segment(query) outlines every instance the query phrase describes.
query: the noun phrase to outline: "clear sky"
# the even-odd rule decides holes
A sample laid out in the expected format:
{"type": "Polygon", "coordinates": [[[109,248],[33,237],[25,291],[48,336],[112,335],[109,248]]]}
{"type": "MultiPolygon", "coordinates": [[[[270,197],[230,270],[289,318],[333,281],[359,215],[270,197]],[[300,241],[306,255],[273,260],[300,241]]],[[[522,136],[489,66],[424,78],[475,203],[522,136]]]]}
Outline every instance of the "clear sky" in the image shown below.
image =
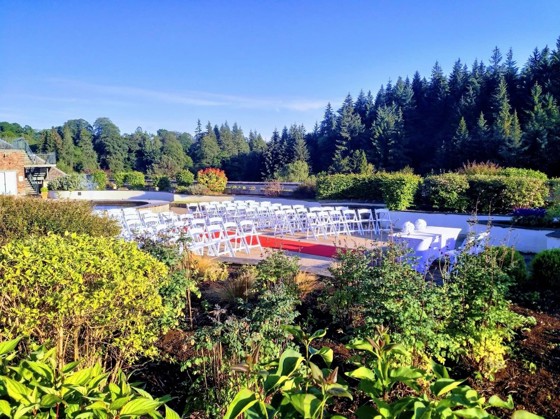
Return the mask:
{"type": "Polygon", "coordinates": [[[535,47],[554,46],[560,34],[560,0],[408,0],[324,0],[245,1],[239,0],[111,0],[56,1],[52,0],[0,0],[0,119],[40,129],[63,124],[68,119],[84,118],[92,124],[97,117],[107,116],[126,133],[140,127],[149,132],[164,129],[193,132],[197,119],[214,124],[238,122],[246,134],[253,128],[268,139],[275,128],[302,122],[309,131],[320,119],[329,100],[337,110],[348,92],[355,98],[361,89],[375,93],[381,85],[400,76],[412,76],[416,70],[428,78],[435,61],[448,74],[455,60],[460,58],[470,66],[475,59],[487,60],[496,45],[505,55],[510,46],[519,65],[523,65],[535,47]]]}

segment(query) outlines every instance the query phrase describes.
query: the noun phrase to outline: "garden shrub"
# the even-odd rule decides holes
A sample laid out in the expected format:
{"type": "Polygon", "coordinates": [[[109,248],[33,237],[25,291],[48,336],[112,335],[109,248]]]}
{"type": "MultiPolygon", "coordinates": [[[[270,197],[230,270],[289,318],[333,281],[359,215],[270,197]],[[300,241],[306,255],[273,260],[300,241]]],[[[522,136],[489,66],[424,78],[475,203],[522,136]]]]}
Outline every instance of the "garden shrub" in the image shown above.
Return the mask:
{"type": "Polygon", "coordinates": [[[189,186],[193,184],[195,179],[193,173],[188,170],[183,170],[176,174],[176,182],[178,186],[189,186]]]}
{"type": "Polygon", "coordinates": [[[521,253],[512,247],[504,246],[492,246],[487,249],[487,252],[493,257],[494,257],[497,264],[500,269],[511,278],[513,285],[522,285],[528,280],[528,273],[527,266],[525,259],[521,253]]]}
{"type": "Polygon", "coordinates": [[[160,399],[154,398],[147,392],[137,388],[138,384],[129,383],[127,377],[118,370],[112,377],[104,371],[100,364],[84,369],[79,362],[67,363],[59,362],[54,351],[39,347],[21,358],[15,350],[20,338],[0,344],[0,414],[10,417],[65,418],[89,417],[94,418],[117,418],[121,417],[134,418],[147,417],[164,418],[157,410],[165,406],[165,417],[170,419],[180,417],[163,403],[170,399],[166,396],[160,399]]]}
{"type": "Polygon", "coordinates": [[[560,287],[560,249],[549,249],[538,253],[531,262],[532,274],[531,279],[535,286],[554,291],[558,291],[560,287]]]}
{"type": "Polygon", "coordinates": [[[0,316],[3,320],[0,330],[0,336],[7,338],[23,336],[33,342],[55,346],[58,358],[69,361],[81,359],[84,366],[91,366],[98,362],[115,367],[127,366],[141,356],[153,357],[158,353],[154,344],[164,329],[160,322],[169,315],[159,293],[169,280],[166,267],[151,256],[139,250],[136,243],[128,243],[121,240],[74,234],[58,235],[50,234],[44,237],[36,237],[13,241],[0,249],[0,316]]]}
{"type": "Polygon", "coordinates": [[[114,237],[120,233],[120,228],[115,220],[104,217],[100,217],[92,213],[92,208],[90,202],[67,200],[41,200],[29,198],[4,196],[0,196],[0,246],[14,239],[19,239],[31,236],[43,236],[50,232],[60,234],[67,232],[85,234],[96,236],[114,237]]]}
{"type": "Polygon", "coordinates": [[[126,172],[121,172],[123,171],[119,172],[115,172],[113,175],[113,179],[118,188],[125,186],[124,185],[126,177],[126,172]]]}
{"type": "Polygon", "coordinates": [[[198,183],[206,187],[210,190],[217,193],[223,193],[226,187],[228,180],[224,171],[220,169],[214,168],[206,168],[198,171],[197,175],[197,179],[198,183]]]}
{"type": "Polygon", "coordinates": [[[422,202],[430,208],[442,211],[464,212],[467,208],[468,202],[466,193],[469,187],[467,176],[456,173],[446,173],[444,174],[426,176],[423,181],[421,192],[422,202]]]}
{"type": "Polygon", "coordinates": [[[552,178],[554,179],[549,179],[548,183],[549,189],[549,200],[554,204],[560,204],[560,178],[552,178]]]}
{"type": "Polygon", "coordinates": [[[108,182],[108,178],[106,172],[102,171],[98,170],[100,171],[94,171],[91,175],[94,183],[95,183],[97,191],[98,190],[105,190],[106,187],[108,182]]]}
{"type": "Polygon", "coordinates": [[[477,175],[494,176],[499,175],[501,170],[502,170],[498,164],[489,161],[480,163],[476,162],[470,162],[464,163],[462,167],[457,171],[460,173],[466,175],[477,175]]]}
{"type": "Polygon", "coordinates": [[[541,179],[517,177],[497,176],[476,175],[468,177],[469,185],[468,195],[470,209],[485,213],[509,213],[514,209],[520,207],[540,207],[544,205],[548,192],[545,181],[541,179]]]}
{"type": "Polygon", "coordinates": [[[312,199],[316,197],[317,193],[317,177],[312,176],[300,184],[294,192],[292,196],[302,199],[312,199]]]}
{"type": "Polygon", "coordinates": [[[518,168],[507,167],[499,170],[499,175],[510,177],[523,177],[543,180],[544,181],[548,181],[548,176],[544,173],[540,171],[532,169],[518,168]]]}
{"type": "Polygon", "coordinates": [[[66,175],[52,180],[48,182],[48,186],[49,190],[58,191],[70,191],[83,190],[87,189],[87,180],[85,174],[80,174],[74,173],[72,174],[66,175]]]}
{"type": "Polygon", "coordinates": [[[317,199],[353,199],[371,201],[382,201],[382,196],[380,186],[379,177],[375,175],[341,174],[327,175],[322,174],[317,177],[317,199]]]}
{"type": "Polygon", "coordinates": [[[209,190],[206,186],[198,184],[193,184],[193,185],[185,187],[177,187],[176,189],[176,193],[180,194],[193,195],[212,195],[216,194],[209,190]]]}
{"type": "Polygon", "coordinates": [[[168,176],[164,175],[154,175],[153,174],[152,179],[153,186],[157,188],[161,191],[166,191],[170,189],[171,187],[171,182],[168,176]]]}
{"type": "Polygon", "coordinates": [[[125,182],[130,188],[135,189],[141,189],[145,187],[145,177],[143,173],[138,171],[130,171],[132,172],[127,172],[125,178],[125,182]]]}
{"type": "Polygon", "coordinates": [[[413,203],[415,195],[421,182],[421,177],[412,173],[398,172],[392,173],[384,173],[378,174],[380,187],[383,200],[388,208],[391,210],[406,210],[413,203]]]}

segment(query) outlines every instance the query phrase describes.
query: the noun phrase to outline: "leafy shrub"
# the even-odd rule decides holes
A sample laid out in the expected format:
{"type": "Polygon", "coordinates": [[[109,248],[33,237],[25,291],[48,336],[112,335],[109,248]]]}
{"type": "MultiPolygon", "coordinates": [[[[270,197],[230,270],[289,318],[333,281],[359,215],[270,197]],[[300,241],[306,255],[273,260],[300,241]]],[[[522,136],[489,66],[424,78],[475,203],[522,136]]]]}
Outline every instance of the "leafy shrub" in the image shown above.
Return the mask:
{"type": "Polygon", "coordinates": [[[169,282],[166,266],[139,250],[136,243],[128,243],[120,240],[73,234],[62,236],[51,234],[45,237],[36,237],[13,241],[0,249],[0,274],[3,279],[0,285],[0,316],[4,319],[0,333],[4,337],[23,336],[41,344],[55,345],[58,359],[82,359],[85,365],[90,366],[99,361],[119,367],[135,360],[142,356],[154,356],[158,353],[154,345],[163,329],[159,321],[168,315],[158,291],[169,282]]]}
{"type": "Polygon", "coordinates": [[[537,254],[532,261],[531,267],[532,269],[532,274],[531,278],[535,286],[556,291],[558,291],[560,284],[560,249],[548,249],[537,254]]]}
{"type": "Polygon", "coordinates": [[[120,228],[115,221],[104,217],[100,217],[92,213],[92,208],[90,202],[67,200],[40,200],[28,198],[18,198],[7,196],[0,196],[0,246],[14,239],[26,238],[30,236],[43,236],[50,232],[63,235],[65,232],[87,234],[94,236],[114,237],[120,233],[120,228]]]}
{"type": "Polygon", "coordinates": [[[92,174],[93,181],[96,185],[96,189],[100,190],[104,190],[105,189],[108,182],[108,178],[106,172],[102,171],[94,171],[92,174]]]}
{"type": "Polygon", "coordinates": [[[186,187],[182,186],[176,188],[175,192],[179,194],[194,195],[215,195],[215,193],[209,190],[206,186],[198,184],[194,184],[186,187]]]}
{"type": "Polygon", "coordinates": [[[310,177],[299,185],[295,191],[294,190],[293,196],[298,198],[305,199],[312,199],[316,197],[317,191],[317,180],[315,176],[310,177]]]}
{"type": "Polygon", "coordinates": [[[152,178],[153,186],[158,188],[161,191],[166,191],[170,189],[171,187],[171,182],[168,176],[164,175],[153,175],[152,178]]]}
{"type": "Polygon", "coordinates": [[[522,285],[528,280],[528,274],[527,265],[523,256],[520,252],[511,247],[503,246],[492,246],[487,249],[488,254],[494,257],[498,266],[506,274],[510,277],[515,285],[522,285]]]}
{"type": "Polygon", "coordinates": [[[178,186],[189,186],[193,184],[195,179],[193,173],[188,170],[183,170],[176,174],[176,181],[178,186]]]}
{"type": "Polygon", "coordinates": [[[340,174],[333,175],[321,175],[317,177],[317,199],[356,199],[372,201],[382,201],[382,196],[378,176],[374,175],[340,174]]]}
{"type": "Polygon", "coordinates": [[[140,189],[144,188],[145,184],[145,177],[143,173],[138,171],[130,171],[132,172],[127,172],[125,178],[125,182],[130,188],[135,189],[140,189]]]}
{"type": "Polygon", "coordinates": [[[489,176],[477,175],[468,177],[469,185],[468,196],[470,209],[484,212],[505,213],[511,212],[514,208],[523,207],[542,207],[548,194],[545,180],[532,178],[497,176],[489,176]]]}
{"type": "Polygon", "coordinates": [[[421,191],[422,200],[428,207],[442,211],[443,210],[458,212],[464,212],[467,208],[468,202],[466,193],[469,187],[469,184],[466,176],[456,173],[446,173],[439,175],[430,175],[424,178],[421,191]]]}
{"type": "MultiPolygon", "coordinates": [[[[0,374],[0,413],[8,417],[37,417],[41,418],[58,417],[74,418],[79,417],[106,418],[133,417],[149,417],[164,418],[157,410],[168,400],[167,396],[156,400],[148,393],[128,383],[126,376],[118,370],[112,380],[99,364],[86,368],[78,368],[81,362],[61,363],[55,356],[55,351],[40,347],[21,359],[14,350],[20,338],[0,344],[0,374]]],[[[165,405],[166,418],[175,419],[180,417],[165,405]]]]}
{"type": "Polygon", "coordinates": [[[531,169],[519,168],[513,168],[509,167],[505,168],[499,170],[499,175],[510,177],[524,177],[543,180],[544,181],[548,181],[548,176],[544,173],[540,171],[531,169]]]}
{"type": "MultiPolygon", "coordinates": [[[[343,418],[346,412],[333,407],[335,398],[346,398],[352,400],[356,397],[367,402],[354,413],[359,418],[458,417],[494,418],[487,410],[496,408],[511,410],[515,407],[511,396],[505,401],[493,395],[487,400],[462,382],[451,379],[446,368],[435,363],[428,372],[402,362],[402,357],[407,358],[407,350],[402,345],[393,343],[383,329],[377,337],[353,342],[349,347],[366,354],[355,358],[355,368],[345,375],[359,382],[357,390],[351,387],[339,376],[338,367],[332,369],[333,353],[332,349],[325,347],[318,349],[311,346],[314,340],[325,336],[325,330],[319,330],[310,335],[295,327],[287,328],[301,344],[304,353],[291,349],[285,350],[275,362],[268,365],[263,363],[256,357],[249,357],[247,361],[236,365],[234,369],[249,378],[248,383],[237,394],[229,406],[223,419],[233,419],[239,417],[270,417],[343,418]],[[318,365],[327,365],[323,369],[318,365]]],[[[524,411],[518,411],[519,417],[530,417],[534,416],[524,411]]],[[[337,407],[344,404],[336,403],[337,407]]]]}
{"type": "Polygon", "coordinates": [[[299,160],[288,164],[280,170],[280,180],[287,182],[302,182],[306,180],[309,176],[309,165],[305,162],[299,160]]]}
{"type": "Polygon", "coordinates": [[[49,190],[58,191],[66,191],[85,190],[87,187],[87,180],[84,174],[71,174],[57,178],[51,181],[49,181],[48,186],[49,190]]]}
{"type": "Polygon", "coordinates": [[[125,186],[124,185],[126,177],[126,172],[115,172],[113,175],[113,179],[118,188],[125,186]]]}
{"type": "Polygon", "coordinates": [[[560,178],[552,178],[554,179],[549,179],[548,183],[549,189],[549,200],[554,204],[560,204],[560,178]]]}
{"type": "Polygon", "coordinates": [[[379,174],[379,183],[383,199],[385,203],[390,210],[404,210],[410,207],[414,200],[415,195],[420,184],[421,180],[420,176],[411,173],[399,172],[392,173],[383,173],[379,174]]]}
{"type": "Polygon", "coordinates": [[[202,185],[207,187],[211,191],[219,193],[223,193],[226,187],[228,180],[224,171],[220,169],[214,168],[208,168],[201,170],[197,173],[197,177],[198,183],[202,185]]]}
{"type": "Polygon", "coordinates": [[[298,258],[287,256],[284,252],[277,250],[279,251],[271,251],[266,257],[257,264],[258,275],[258,279],[265,288],[269,287],[272,284],[281,282],[291,287],[295,285],[295,278],[299,271],[299,267],[298,258]]]}

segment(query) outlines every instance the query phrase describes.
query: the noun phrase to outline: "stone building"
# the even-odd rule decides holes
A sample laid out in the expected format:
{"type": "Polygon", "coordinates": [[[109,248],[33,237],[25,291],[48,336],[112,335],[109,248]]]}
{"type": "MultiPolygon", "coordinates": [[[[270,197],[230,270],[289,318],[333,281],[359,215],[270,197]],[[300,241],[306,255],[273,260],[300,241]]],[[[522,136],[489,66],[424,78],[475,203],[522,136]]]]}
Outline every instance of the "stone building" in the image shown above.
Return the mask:
{"type": "Polygon", "coordinates": [[[17,195],[38,194],[43,182],[55,179],[66,174],[56,167],[56,158],[55,153],[41,154],[34,153],[24,139],[20,138],[9,142],[0,139],[0,195],[4,194],[17,195]]]}

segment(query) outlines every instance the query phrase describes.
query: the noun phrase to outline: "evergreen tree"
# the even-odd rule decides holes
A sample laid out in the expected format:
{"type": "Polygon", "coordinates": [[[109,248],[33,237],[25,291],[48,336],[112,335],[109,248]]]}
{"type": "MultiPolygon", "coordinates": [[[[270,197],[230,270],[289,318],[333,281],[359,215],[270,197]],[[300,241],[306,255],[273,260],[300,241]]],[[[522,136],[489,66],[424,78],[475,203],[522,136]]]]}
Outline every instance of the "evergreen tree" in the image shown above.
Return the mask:
{"type": "Polygon", "coordinates": [[[372,159],[374,166],[380,169],[392,171],[401,169],[410,163],[407,154],[407,144],[405,144],[404,126],[402,112],[394,103],[393,105],[380,107],[377,112],[377,116],[372,129],[373,157],[372,159]]]}
{"type": "Polygon", "coordinates": [[[82,127],[78,133],[77,148],[79,151],[77,160],[75,166],[75,171],[82,172],[91,173],[99,168],[98,161],[98,156],[93,145],[93,135],[91,126],[88,123],[88,127],[82,127]]]}
{"type": "Polygon", "coordinates": [[[198,143],[196,143],[195,153],[196,159],[195,161],[197,170],[209,167],[220,167],[221,159],[221,151],[212,125],[211,125],[209,121],[206,127],[206,131],[198,143]]]}
{"type": "Polygon", "coordinates": [[[331,104],[328,102],[325,112],[324,117],[321,123],[318,135],[317,146],[319,152],[316,159],[314,161],[314,166],[318,172],[325,171],[332,163],[336,147],[336,139],[337,121],[335,113],[333,112],[331,104]]]}
{"type": "Polygon", "coordinates": [[[122,139],[119,128],[108,118],[98,118],[95,122],[93,127],[94,131],[93,143],[94,147],[100,158],[100,164],[102,168],[107,169],[113,172],[123,171],[126,167],[125,162],[129,151],[126,142],[122,139]]]}
{"type": "Polygon", "coordinates": [[[305,129],[303,125],[296,126],[295,124],[290,127],[288,135],[289,135],[289,145],[292,151],[292,158],[290,162],[298,161],[302,161],[307,163],[309,159],[309,153],[307,145],[305,139],[305,129]]]}

